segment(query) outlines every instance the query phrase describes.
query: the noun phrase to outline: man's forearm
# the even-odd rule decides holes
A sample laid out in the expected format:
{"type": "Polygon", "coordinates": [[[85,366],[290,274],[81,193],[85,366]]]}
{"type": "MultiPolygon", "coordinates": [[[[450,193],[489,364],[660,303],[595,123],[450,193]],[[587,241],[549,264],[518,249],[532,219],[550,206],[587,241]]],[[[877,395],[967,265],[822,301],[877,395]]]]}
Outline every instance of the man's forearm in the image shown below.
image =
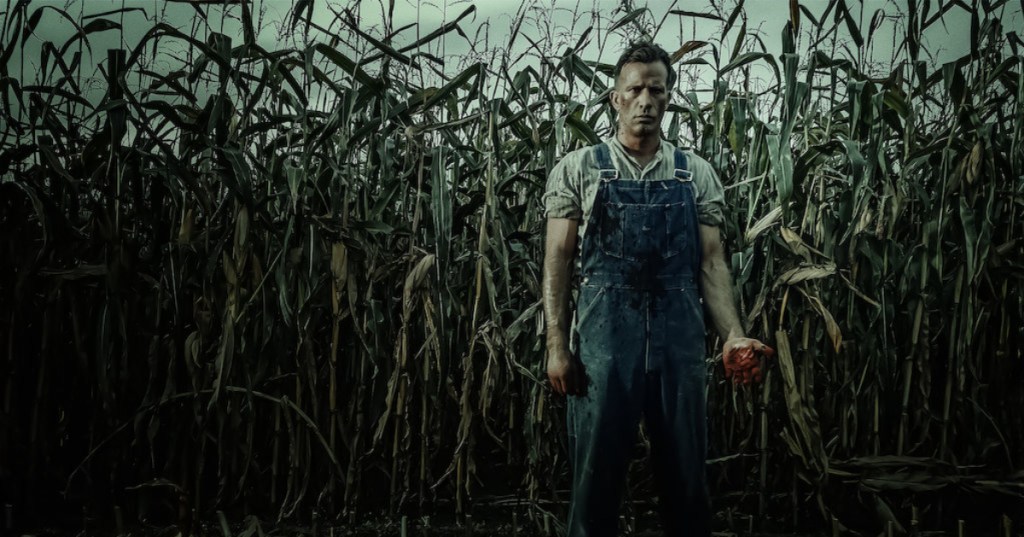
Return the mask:
{"type": "Polygon", "coordinates": [[[581,377],[581,371],[570,357],[569,347],[569,288],[574,263],[575,247],[578,227],[575,221],[562,218],[548,218],[545,245],[544,270],[542,281],[542,297],[546,321],[547,373],[553,392],[562,395],[578,395],[584,383],[581,377]]]}
{"type": "Polygon", "coordinates": [[[733,295],[733,282],[729,267],[725,260],[723,254],[709,256],[702,261],[702,292],[709,313],[716,330],[722,338],[726,340],[737,337],[745,337],[744,331],[738,315],[733,295]]]}
{"type": "Polygon", "coordinates": [[[543,298],[546,323],[546,343],[549,350],[560,350],[568,348],[569,302],[569,287],[572,265],[572,257],[553,248],[545,257],[543,284],[543,298]]]}
{"type": "Polygon", "coordinates": [[[567,219],[549,219],[547,223],[545,246],[544,269],[542,285],[542,294],[546,323],[546,343],[549,351],[568,351],[569,313],[569,290],[576,244],[577,222],[567,219]]]}

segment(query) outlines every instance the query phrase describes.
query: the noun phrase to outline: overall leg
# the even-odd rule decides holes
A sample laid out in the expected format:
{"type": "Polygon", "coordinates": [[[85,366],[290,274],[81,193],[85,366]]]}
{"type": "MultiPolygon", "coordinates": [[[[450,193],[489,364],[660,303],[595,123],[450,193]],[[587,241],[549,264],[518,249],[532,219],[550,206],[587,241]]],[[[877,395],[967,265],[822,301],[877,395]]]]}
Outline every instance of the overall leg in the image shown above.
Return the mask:
{"type": "MultiPolygon", "coordinates": [[[[659,495],[661,515],[665,536],[684,536],[705,537],[710,535],[710,502],[705,470],[706,458],[706,428],[704,394],[703,386],[698,386],[698,382],[680,382],[661,374],[651,374],[649,384],[646,419],[650,436],[656,490],[659,495]]],[[[703,370],[689,373],[694,378],[703,377],[703,370]]]]}
{"type": "Polygon", "coordinates": [[[569,450],[572,466],[572,491],[568,524],[568,537],[616,536],[624,480],[640,417],[642,401],[642,353],[642,338],[631,329],[635,325],[627,319],[630,309],[617,298],[623,292],[604,289],[589,306],[581,299],[580,334],[580,358],[588,379],[585,395],[568,397],[569,450]]]}
{"type": "Polygon", "coordinates": [[[655,482],[659,497],[664,531],[666,536],[706,537],[710,535],[711,506],[706,476],[707,432],[706,400],[707,372],[704,356],[704,328],[696,291],[669,291],[678,295],[668,303],[657,304],[662,310],[668,336],[656,345],[664,351],[657,371],[649,374],[644,413],[650,435],[655,482]]]}

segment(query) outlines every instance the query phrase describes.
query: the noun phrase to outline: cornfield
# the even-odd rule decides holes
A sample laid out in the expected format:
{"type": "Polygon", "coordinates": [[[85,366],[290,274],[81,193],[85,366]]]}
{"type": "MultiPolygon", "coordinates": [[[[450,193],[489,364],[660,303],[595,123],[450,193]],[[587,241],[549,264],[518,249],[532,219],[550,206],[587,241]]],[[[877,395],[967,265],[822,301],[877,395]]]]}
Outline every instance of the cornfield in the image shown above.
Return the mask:
{"type": "MultiPolygon", "coordinates": [[[[0,55],[0,234],[0,320],[2,411],[0,483],[8,526],[60,519],[69,526],[176,525],[188,534],[208,520],[274,523],[353,524],[380,517],[426,525],[431,517],[488,518],[522,532],[558,533],[569,497],[562,402],[545,385],[540,288],[545,174],[565,152],[599,141],[615,123],[606,103],[616,51],[605,46],[610,37],[652,37],[670,51],[682,76],[667,117],[666,138],[709,158],[727,187],[727,241],[742,312],[750,333],[775,344],[779,352],[764,385],[734,389],[709,355],[710,476],[719,527],[730,531],[967,532],[1007,535],[1024,525],[1024,91],[1020,29],[1002,26],[1015,6],[1007,0],[909,0],[877,9],[851,0],[789,1],[785,28],[754,31],[742,0],[651,9],[624,0],[614,13],[578,10],[570,33],[545,31],[545,5],[530,0],[516,7],[507,44],[464,32],[476,9],[463,3],[441,26],[393,27],[394,0],[380,22],[361,19],[359,2],[334,2],[335,25],[316,25],[311,0],[288,6],[295,45],[268,51],[255,40],[261,13],[248,1],[196,2],[191,34],[159,20],[129,49],[93,50],[89,40],[150,18],[124,6],[87,18],[56,6],[6,0],[0,55]],[[960,59],[937,65],[921,37],[956,12],[969,14],[971,51],[960,59]],[[45,24],[75,25],[68,43],[44,43],[38,58],[24,58],[25,44],[45,24]],[[699,25],[719,26],[719,40],[665,43],[663,25],[699,25]],[[106,93],[100,104],[85,98],[82,64],[93,53],[101,57],[106,93]],[[883,23],[898,27],[889,65],[875,66],[866,58],[883,23]],[[181,68],[160,72],[151,60],[168,43],[185,49],[181,68]],[[454,61],[443,52],[446,37],[474,43],[473,53],[454,61]],[[241,32],[232,36],[211,24],[214,10],[240,18],[241,32]]],[[[627,532],[643,528],[652,496],[641,433],[624,513],[627,532]]]]}

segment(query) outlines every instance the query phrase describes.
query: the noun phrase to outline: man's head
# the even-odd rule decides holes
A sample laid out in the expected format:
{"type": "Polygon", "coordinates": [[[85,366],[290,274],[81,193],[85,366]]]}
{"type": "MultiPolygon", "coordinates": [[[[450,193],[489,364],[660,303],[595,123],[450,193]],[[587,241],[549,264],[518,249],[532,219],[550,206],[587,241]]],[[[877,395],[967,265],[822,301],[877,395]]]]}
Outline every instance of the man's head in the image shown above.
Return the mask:
{"type": "Polygon", "coordinates": [[[614,71],[615,85],[611,94],[611,102],[618,114],[619,133],[638,137],[657,136],[660,132],[660,125],[669,100],[671,89],[674,85],[676,76],[671,67],[669,55],[662,47],[649,42],[637,42],[630,45],[619,58],[614,71]]]}

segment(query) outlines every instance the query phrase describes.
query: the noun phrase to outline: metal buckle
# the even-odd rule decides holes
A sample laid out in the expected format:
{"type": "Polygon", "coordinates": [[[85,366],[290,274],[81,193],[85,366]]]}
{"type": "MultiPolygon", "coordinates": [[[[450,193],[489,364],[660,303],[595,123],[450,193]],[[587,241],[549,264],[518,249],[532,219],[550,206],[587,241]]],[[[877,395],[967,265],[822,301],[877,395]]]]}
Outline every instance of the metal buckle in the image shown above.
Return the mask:
{"type": "Polygon", "coordinates": [[[674,174],[676,179],[682,182],[692,182],[692,174],[690,171],[683,169],[675,169],[674,174]]]}
{"type": "Polygon", "coordinates": [[[619,177],[617,169],[600,169],[600,179],[606,182],[615,180],[619,177]]]}

